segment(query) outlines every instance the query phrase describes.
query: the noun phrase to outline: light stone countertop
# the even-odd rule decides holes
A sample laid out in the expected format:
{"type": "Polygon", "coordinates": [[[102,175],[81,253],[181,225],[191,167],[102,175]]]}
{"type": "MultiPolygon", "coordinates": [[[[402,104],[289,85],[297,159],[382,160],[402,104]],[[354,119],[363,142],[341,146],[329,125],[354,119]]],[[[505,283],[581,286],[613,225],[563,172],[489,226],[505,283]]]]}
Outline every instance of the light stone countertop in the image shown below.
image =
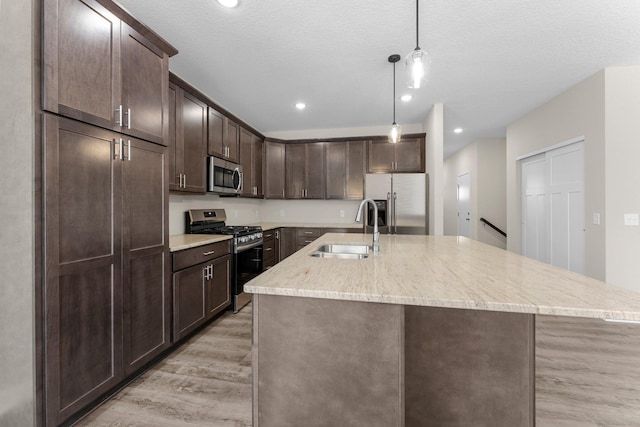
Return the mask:
{"type": "Polygon", "coordinates": [[[174,252],[195,247],[226,240],[230,240],[233,236],[227,235],[194,234],[184,234],[180,235],[173,235],[169,237],[169,244],[170,252],[174,252]]]}
{"type": "Polygon", "coordinates": [[[245,285],[245,290],[250,293],[425,306],[609,319],[640,320],[640,294],[593,279],[463,237],[436,236],[384,235],[380,236],[380,253],[364,259],[336,259],[312,257],[308,255],[326,242],[371,242],[371,234],[329,233],[292,255],[245,285]]]}

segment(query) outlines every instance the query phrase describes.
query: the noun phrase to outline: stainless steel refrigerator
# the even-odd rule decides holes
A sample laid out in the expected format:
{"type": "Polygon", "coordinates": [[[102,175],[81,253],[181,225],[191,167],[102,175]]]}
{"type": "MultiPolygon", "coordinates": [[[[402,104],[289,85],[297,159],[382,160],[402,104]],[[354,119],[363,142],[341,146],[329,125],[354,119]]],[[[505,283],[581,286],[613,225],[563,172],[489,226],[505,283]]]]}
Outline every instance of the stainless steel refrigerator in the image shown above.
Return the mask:
{"type": "MultiPolygon", "coordinates": [[[[373,199],[378,207],[379,212],[378,217],[380,233],[397,234],[428,234],[428,175],[421,173],[405,173],[401,174],[365,174],[365,197],[373,199]]],[[[373,207],[369,206],[369,214],[367,219],[368,231],[373,229],[373,207]]]]}

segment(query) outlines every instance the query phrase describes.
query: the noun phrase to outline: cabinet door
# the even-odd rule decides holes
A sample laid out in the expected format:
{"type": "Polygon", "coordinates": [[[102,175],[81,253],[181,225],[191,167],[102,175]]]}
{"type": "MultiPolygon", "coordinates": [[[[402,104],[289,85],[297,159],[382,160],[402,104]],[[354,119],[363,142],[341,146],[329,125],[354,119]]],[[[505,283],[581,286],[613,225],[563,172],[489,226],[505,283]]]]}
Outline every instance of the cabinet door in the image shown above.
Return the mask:
{"type": "Polygon", "coordinates": [[[253,152],[252,145],[252,134],[243,128],[240,128],[240,136],[239,140],[240,150],[240,163],[243,168],[243,186],[241,196],[253,196],[254,184],[255,186],[252,163],[253,152]]]}
{"type": "Polygon", "coordinates": [[[45,110],[81,120],[104,128],[115,129],[115,112],[121,102],[120,95],[120,20],[94,0],[59,0],[43,2],[43,92],[45,110]]]}
{"type": "Polygon", "coordinates": [[[169,260],[167,215],[168,209],[168,192],[166,180],[167,156],[165,147],[144,141],[131,139],[125,151],[126,159],[122,164],[123,182],[123,229],[122,233],[123,257],[123,331],[125,374],[128,375],[150,361],[170,345],[170,264],[169,260]]]}
{"type": "Polygon", "coordinates": [[[173,274],[173,334],[174,342],[185,336],[199,326],[206,320],[205,297],[205,285],[206,269],[207,263],[203,263],[180,271],[173,274]]]}
{"type": "Polygon", "coordinates": [[[253,138],[252,149],[253,147],[253,172],[254,184],[256,188],[256,192],[255,196],[261,197],[264,196],[263,179],[263,140],[258,137],[254,135],[253,138]]]}
{"type": "Polygon", "coordinates": [[[227,148],[227,157],[229,161],[235,162],[239,162],[239,143],[240,129],[238,124],[231,120],[225,118],[224,123],[224,137],[225,145],[227,148]]]}
{"type": "Polygon", "coordinates": [[[304,197],[305,183],[305,144],[287,144],[285,150],[285,175],[286,179],[285,188],[286,199],[300,199],[304,197]]]}
{"type": "Polygon", "coordinates": [[[206,315],[208,320],[229,306],[231,301],[230,292],[230,255],[228,255],[216,259],[207,265],[212,265],[213,271],[213,277],[206,282],[206,315]]]}
{"type": "Polygon", "coordinates": [[[366,155],[366,141],[349,141],[347,144],[347,157],[346,174],[347,176],[345,192],[345,199],[360,200],[364,198],[364,187],[366,155]]]}
{"type": "Polygon", "coordinates": [[[296,228],[281,228],[279,233],[280,239],[280,245],[279,262],[297,251],[297,233],[296,228]]]}
{"type": "Polygon", "coordinates": [[[223,130],[224,126],[224,116],[220,113],[211,107],[208,107],[208,154],[213,156],[224,157],[224,134],[223,130]]]}
{"type": "Polygon", "coordinates": [[[178,102],[180,89],[171,83],[169,86],[169,128],[167,142],[169,153],[169,186],[170,190],[181,190],[182,161],[182,155],[183,145],[177,143],[177,138],[178,134],[177,130],[178,122],[181,118],[178,113],[178,102]]]}
{"type": "Polygon", "coordinates": [[[206,193],[206,156],[207,134],[207,106],[202,102],[188,93],[181,90],[182,95],[181,116],[182,129],[181,130],[181,137],[178,142],[182,142],[183,148],[183,160],[184,186],[182,191],[201,193],[206,193]]]}
{"type": "Polygon", "coordinates": [[[123,123],[122,132],[161,144],[166,144],[165,140],[168,132],[168,84],[169,80],[168,65],[168,56],[144,37],[125,23],[121,23],[121,54],[123,123]]]}
{"type": "Polygon", "coordinates": [[[46,166],[44,184],[45,230],[44,309],[47,314],[44,319],[46,414],[46,425],[59,425],[70,416],[100,396],[123,379],[122,360],[122,286],[120,273],[122,266],[120,231],[121,227],[121,161],[111,160],[117,151],[113,132],[55,116],[45,115],[43,129],[45,138],[44,153],[46,166]]]}
{"type": "Polygon", "coordinates": [[[269,141],[264,142],[265,162],[265,186],[264,193],[266,199],[281,199],[285,198],[285,144],[269,141]]]}
{"type": "Polygon", "coordinates": [[[325,184],[324,151],[325,143],[307,143],[305,149],[305,180],[306,184],[305,189],[305,198],[314,199],[324,199],[325,193],[325,184]]]}
{"type": "Polygon", "coordinates": [[[424,138],[404,138],[395,144],[396,156],[396,162],[394,171],[399,172],[425,172],[424,145],[424,138]]]}
{"type": "Polygon", "coordinates": [[[381,140],[377,141],[369,141],[368,152],[368,173],[387,173],[392,171],[395,160],[395,150],[394,146],[398,144],[392,144],[385,140],[381,140]]]}
{"type": "Polygon", "coordinates": [[[347,143],[342,142],[326,143],[326,199],[344,199],[346,194],[347,180],[346,172],[347,170],[347,143]]]}

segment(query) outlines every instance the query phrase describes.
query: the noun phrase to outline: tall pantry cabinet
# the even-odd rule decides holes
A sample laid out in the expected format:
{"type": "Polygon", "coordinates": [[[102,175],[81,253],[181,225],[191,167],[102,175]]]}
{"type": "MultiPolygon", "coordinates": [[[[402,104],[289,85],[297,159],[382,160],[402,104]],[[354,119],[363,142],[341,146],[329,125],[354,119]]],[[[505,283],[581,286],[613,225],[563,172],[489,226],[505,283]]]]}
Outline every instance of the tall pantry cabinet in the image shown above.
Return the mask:
{"type": "Polygon", "coordinates": [[[67,422],[86,407],[153,359],[171,344],[170,325],[170,263],[168,243],[168,156],[166,146],[168,130],[168,57],[177,51],[109,0],[43,0],[43,164],[44,214],[43,237],[44,259],[42,299],[43,343],[40,359],[43,366],[43,400],[44,424],[54,426],[67,422]]]}

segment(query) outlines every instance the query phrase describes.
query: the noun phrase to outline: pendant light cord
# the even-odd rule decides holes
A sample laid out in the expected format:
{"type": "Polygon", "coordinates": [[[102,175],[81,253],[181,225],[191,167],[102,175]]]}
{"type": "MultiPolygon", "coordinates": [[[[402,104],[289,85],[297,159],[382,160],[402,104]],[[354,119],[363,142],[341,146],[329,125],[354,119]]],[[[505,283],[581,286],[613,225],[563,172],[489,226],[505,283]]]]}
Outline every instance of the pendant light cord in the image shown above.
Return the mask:
{"type": "Polygon", "coordinates": [[[416,50],[420,50],[419,43],[419,15],[418,11],[419,5],[419,0],[416,0],[416,50]]]}
{"type": "Polygon", "coordinates": [[[395,86],[396,77],[395,76],[396,64],[394,61],[393,66],[393,124],[396,124],[396,118],[395,120],[396,115],[395,90],[396,89],[395,86]]]}

